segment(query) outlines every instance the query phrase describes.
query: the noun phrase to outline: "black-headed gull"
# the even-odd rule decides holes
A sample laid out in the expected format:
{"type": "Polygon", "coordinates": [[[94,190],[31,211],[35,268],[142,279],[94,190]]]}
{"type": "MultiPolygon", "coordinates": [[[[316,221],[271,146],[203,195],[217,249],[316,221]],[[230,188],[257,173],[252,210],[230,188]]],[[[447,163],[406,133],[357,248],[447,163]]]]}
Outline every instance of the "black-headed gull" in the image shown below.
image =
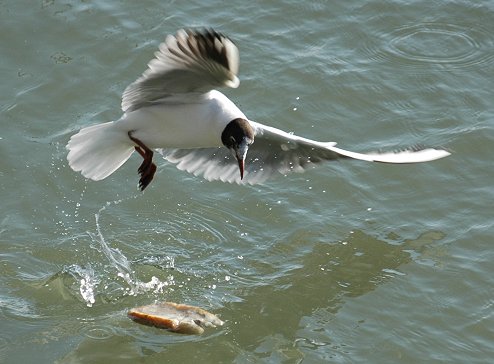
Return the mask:
{"type": "Polygon", "coordinates": [[[169,35],[161,45],[143,75],[125,89],[121,104],[124,114],[119,120],[87,127],[72,136],[67,145],[69,166],[91,180],[101,180],[114,173],[136,150],[144,159],[138,170],[140,176],[139,187],[143,191],[153,178],[157,166],[153,162],[153,149],[158,149],[167,160],[176,164],[178,168],[211,180],[253,184],[261,182],[278,173],[285,174],[291,171],[300,172],[321,161],[349,158],[367,161],[389,163],[414,163],[434,160],[450,155],[447,151],[433,148],[404,150],[397,152],[363,154],[348,151],[335,147],[336,143],[315,141],[301,137],[249,120],[235,104],[214,88],[221,87],[238,88],[239,53],[236,46],[229,38],[211,29],[203,30],[179,30],[175,36],[169,35]]]}

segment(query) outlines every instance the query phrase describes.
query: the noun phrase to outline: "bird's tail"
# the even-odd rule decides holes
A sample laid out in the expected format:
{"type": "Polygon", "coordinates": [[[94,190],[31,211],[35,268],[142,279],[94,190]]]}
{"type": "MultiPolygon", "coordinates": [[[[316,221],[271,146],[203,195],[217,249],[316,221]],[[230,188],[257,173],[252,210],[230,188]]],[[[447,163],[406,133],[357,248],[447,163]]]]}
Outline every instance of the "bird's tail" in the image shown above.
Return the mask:
{"type": "Polygon", "coordinates": [[[134,145],[125,132],[115,126],[116,122],[108,122],[81,129],[78,133],[72,136],[66,147],[69,151],[67,158],[70,166],[75,171],[82,172],[82,175],[93,180],[101,180],[109,176],[128,160],[134,150],[134,145]]]}

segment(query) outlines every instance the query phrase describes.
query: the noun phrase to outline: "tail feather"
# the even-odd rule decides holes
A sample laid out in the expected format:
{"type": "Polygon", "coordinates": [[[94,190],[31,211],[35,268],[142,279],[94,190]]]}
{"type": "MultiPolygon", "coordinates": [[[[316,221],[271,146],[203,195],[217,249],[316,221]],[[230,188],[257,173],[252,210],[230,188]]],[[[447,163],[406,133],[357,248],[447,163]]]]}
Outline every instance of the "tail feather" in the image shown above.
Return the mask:
{"type": "Polygon", "coordinates": [[[74,171],[81,172],[82,175],[93,180],[101,180],[109,176],[128,160],[134,150],[134,145],[125,132],[116,128],[114,122],[108,122],[81,129],[78,133],[72,136],[66,147],[69,151],[67,158],[70,166],[74,171]]]}

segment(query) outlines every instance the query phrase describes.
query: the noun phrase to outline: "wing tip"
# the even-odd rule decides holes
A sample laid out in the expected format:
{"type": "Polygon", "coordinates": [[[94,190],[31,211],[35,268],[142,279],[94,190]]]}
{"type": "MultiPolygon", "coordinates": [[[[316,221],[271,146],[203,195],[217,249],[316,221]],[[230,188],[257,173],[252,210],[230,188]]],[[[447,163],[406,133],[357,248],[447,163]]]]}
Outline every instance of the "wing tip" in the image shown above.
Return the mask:
{"type": "Polygon", "coordinates": [[[390,153],[376,153],[366,154],[371,157],[372,157],[375,162],[404,164],[411,163],[417,163],[428,162],[438,160],[449,156],[453,153],[444,148],[434,147],[425,147],[415,146],[413,147],[390,153]]]}
{"type": "Polygon", "coordinates": [[[240,84],[240,81],[238,77],[234,75],[232,75],[232,77],[224,83],[225,85],[226,86],[232,88],[238,88],[240,84]]]}

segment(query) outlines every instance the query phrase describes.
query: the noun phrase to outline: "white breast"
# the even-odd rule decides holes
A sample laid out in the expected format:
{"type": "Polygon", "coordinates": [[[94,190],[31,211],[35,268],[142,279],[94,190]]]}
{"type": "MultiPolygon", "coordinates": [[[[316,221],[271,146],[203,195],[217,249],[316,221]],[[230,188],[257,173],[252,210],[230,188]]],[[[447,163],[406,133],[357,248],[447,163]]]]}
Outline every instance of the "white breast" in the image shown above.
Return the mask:
{"type": "Polygon", "coordinates": [[[227,123],[236,118],[245,118],[245,116],[232,101],[220,92],[213,90],[192,102],[182,103],[176,99],[172,102],[164,102],[154,106],[144,107],[126,114],[118,121],[116,126],[127,132],[132,130],[132,135],[151,148],[198,148],[222,146],[221,134],[227,123]]]}

